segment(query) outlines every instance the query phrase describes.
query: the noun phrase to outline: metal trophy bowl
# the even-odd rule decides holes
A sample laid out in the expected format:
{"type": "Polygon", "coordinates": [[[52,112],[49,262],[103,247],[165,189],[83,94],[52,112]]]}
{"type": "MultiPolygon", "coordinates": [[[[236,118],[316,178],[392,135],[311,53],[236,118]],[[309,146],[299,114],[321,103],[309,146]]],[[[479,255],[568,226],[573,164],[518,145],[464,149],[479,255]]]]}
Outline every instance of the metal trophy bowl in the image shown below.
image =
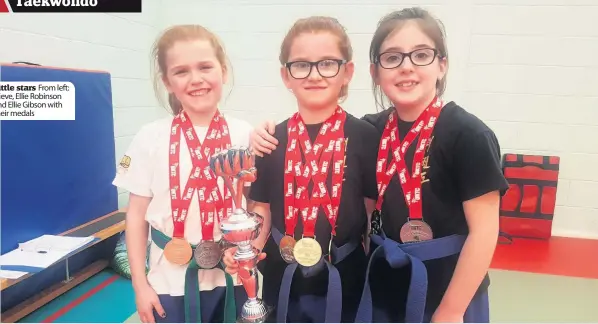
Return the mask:
{"type": "Polygon", "coordinates": [[[239,264],[238,276],[241,280],[249,298],[243,305],[239,322],[246,323],[263,323],[272,309],[257,297],[258,291],[257,260],[258,254],[251,244],[260,234],[263,223],[263,217],[255,213],[248,212],[242,208],[242,197],[245,182],[253,182],[256,178],[256,169],[254,165],[254,157],[247,148],[231,148],[213,155],[210,159],[210,166],[216,176],[222,177],[225,183],[233,195],[235,207],[234,211],[231,215],[227,215],[220,223],[220,227],[224,240],[236,246],[237,250],[233,257],[239,264]],[[236,191],[232,187],[233,179],[237,179],[236,191]]]}

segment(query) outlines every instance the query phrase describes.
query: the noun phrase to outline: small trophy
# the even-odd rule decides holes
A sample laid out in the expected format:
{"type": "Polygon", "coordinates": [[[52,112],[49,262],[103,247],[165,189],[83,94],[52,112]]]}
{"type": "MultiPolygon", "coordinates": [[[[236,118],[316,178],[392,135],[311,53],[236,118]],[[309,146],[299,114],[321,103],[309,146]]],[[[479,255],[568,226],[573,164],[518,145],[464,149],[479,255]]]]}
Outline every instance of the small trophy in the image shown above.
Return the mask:
{"type": "Polygon", "coordinates": [[[243,305],[239,322],[244,323],[263,323],[272,309],[257,297],[258,289],[258,279],[256,266],[258,255],[251,243],[259,236],[263,222],[263,217],[255,213],[248,212],[242,208],[242,202],[244,183],[255,181],[257,172],[254,163],[254,156],[245,148],[231,148],[213,155],[210,160],[210,165],[216,176],[222,177],[226,185],[233,195],[235,210],[231,215],[227,215],[220,223],[220,227],[224,240],[238,247],[233,257],[239,264],[238,276],[241,280],[249,298],[243,305]],[[232,179],[237,179],[236,191],[232,187],[232,179]]]}

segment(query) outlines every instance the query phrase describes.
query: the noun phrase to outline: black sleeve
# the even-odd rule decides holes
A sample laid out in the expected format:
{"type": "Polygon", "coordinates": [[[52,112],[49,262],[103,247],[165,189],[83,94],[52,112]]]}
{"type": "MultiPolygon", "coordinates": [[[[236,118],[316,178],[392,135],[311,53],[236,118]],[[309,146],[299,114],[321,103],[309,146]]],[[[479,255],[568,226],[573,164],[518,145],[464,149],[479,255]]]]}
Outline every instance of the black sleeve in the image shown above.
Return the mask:
{"type": "Polygon", "coordinates": [[[360,118],[360,119],[369,123],[375,126],[377,121],[377,114],[367,114],[360,118]]]}
{"type": "Polygon", "coordinates": [[[385,126],[388,119],[388,117],[394,110],[394,108],[389,108],[387,109],[382,111],[374,114],[366,114],[360,119],[372,125],[381,133],[385,126]]]}
{"type": "Polygon", "coordinates": [[[270,199],[269,190],[270,176],[271,172],[268,172],[268,164],[271,159],[272,154],[267,154],[262,157],[256,156],[255,165],[257,172],[257,179],[251,185],[250,193],[249,198],[254,201],[264,203],[269,203],[269,197],[270,199]]]}
{"type": "Polygon", "coordinates": [[[376,172],[377,157],[380,139],[380,135],[376,128],[370,125],[366,125],[362,135],[362,152],[361,156],[362,158],[361,162],[362,170],[361,168],[362,176],[363,190],[365,197],[376,200],[378,196],[376,172]]]}
{"type": "Polygon", "coordinates": [[[481,132],[470,135],[463,135],[456,144],[454,153],[455,173],[459,195],[462,201],[466,201],[483,195],[490,192],[499,190],[502,197],[508,188],[508,183],[503,174],[501,166],[501,156],[499,143],[495,135],[491,130],[481,132]]]}

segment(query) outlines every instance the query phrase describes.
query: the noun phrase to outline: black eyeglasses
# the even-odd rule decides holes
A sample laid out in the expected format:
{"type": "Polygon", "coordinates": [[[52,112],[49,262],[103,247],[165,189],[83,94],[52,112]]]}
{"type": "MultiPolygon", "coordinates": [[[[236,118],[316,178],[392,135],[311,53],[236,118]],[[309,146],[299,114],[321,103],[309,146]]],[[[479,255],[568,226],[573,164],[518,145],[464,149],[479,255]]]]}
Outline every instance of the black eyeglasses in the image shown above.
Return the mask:
{"type": "Polygon", "coordinates": [[[324,78],[330,78],[334,77],[339,73],[341,65],[345,64],[348,61],[341,59],[325,59],[318,61],[314,62],[304,61],[299,61],[287,62],[285,65],[289,72],[292,77],[296,79],[304,79],[308,77],[311,73],[315,65],[318,74],[324,78]]]}
{"type": "Polygon", "coordinates": [[[426,66],[431,64],[435,59],[438,54],[438,50],[430,48],[425,48],[423,49],[418,49],[408,53],[404,53],[395,51],[385,52],[378,55],[377,60],[381,67],[387,69],[392,69],[400,66],[404,62],[405,56],[409,58],[413,65],[420,66],[426,66]]]}

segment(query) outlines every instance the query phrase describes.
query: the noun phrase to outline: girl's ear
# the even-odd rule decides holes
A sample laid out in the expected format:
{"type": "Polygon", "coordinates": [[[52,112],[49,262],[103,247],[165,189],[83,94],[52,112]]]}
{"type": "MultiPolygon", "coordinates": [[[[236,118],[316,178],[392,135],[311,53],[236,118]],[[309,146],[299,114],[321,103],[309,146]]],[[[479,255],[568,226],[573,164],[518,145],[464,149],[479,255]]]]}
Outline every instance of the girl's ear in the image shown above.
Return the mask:
{"type": "Polygon", "coordinates": [[[351,81],[354,74],[354,63],[351,61],[350,61],[345,64],[345,72],[344,85],[347,86],[348,86],[351,81]]]}
{"type": "Polygon", "coordinates": [[[440,72],[438,77],[438,81],[440,81],[445,77],[447,70],[448,64],[447,59],[443,57],[444,58],[439,59],[439,70],[440,72]]]}

